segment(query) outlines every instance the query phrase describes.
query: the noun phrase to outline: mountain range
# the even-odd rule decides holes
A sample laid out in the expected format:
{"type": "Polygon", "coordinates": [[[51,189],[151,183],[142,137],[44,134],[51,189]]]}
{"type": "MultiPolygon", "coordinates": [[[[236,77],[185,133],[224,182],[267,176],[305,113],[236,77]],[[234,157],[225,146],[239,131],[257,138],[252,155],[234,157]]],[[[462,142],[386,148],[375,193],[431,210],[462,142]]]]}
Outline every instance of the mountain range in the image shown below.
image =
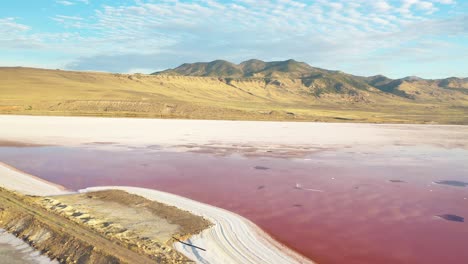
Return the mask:
{"type": "Polygon", "coordinates": [[[383,92],[410,99],[427,99],[432,96],[436,97],[445,92],[449,93],[453,91],[457,91],[466,94],[468,93],[468,78],[463,78],[451,77],[444,79],[429,80],[420,78],[415,76],[411,76],[399,79],[393,79],[380,75],[368,77],[357,76],[338,71],[329,70],[313,67],[306,63],[293,60],[267,62],[255,59],[251,59],[238,64],[222,60],[217,60],[209,62],[185,63],[176,68],[153,73],[153,75],[191,76],[206,77],[214,77],[225,78],[229,83],[234,80],[249,79],[262,79],[269,83],[280,85],[285,85],[281,80],[287,79],[300,80],[305,87],[310,88],[314,95],[319,96],[325,94],[339,94],[358,95],[362,91],[372,92],[378,90],[383,92]]]}

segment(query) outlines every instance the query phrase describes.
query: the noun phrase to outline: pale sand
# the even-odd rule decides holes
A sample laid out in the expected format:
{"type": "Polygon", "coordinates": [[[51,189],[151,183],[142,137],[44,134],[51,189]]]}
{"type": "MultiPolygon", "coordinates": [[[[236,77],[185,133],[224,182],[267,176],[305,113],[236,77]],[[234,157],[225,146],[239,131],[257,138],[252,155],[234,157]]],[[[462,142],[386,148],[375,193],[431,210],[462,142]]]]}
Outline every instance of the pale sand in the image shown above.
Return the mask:
{"type": "MultiPolygon", "coordinates": [[[[185,198],[171,194],[153,190],[130,187],[95,187],[86,189],[86,191],[95,191],[113,188],[122,190],[142,196],[148,199],[168,204],[204,217],[213,222],[215,226],[204,231],[200,234],[192,237],[189,242],[207,249],[206,252],[195,250],[191,247],[176,243],[174,248],[198,263],[313,263],[278,243],[248,220],[240,216],[225,210],[204,204],[185,198]]],[[[12,190],[25,194],[43,196],[66,194],[70,193],[58,186],[0,163],[0,186],[12,190]]]]}
{"type": "Polygon", "coordinates": [[[134,118],[63,117],[24,116],[0,115],[0,140],[23,142],[27,143],[50,144],[74,146],[92,142],[115,142],[119,144],[134,145],[154,144],[164,146],[174,146],[188,144],[203,144],[226,145],[236,144],[267,145],[286,145],[309,146],[321,148],[329,148],[358,145],[368,146],[409,145],[433,145],[451,148],[455,147],[468,148],[468,126],[420,125],[399,125],[336,123],[278,122],[189,120],[140,119],[134,118]]]}
{"type": "Polygon", "coordinates": [[[197,215],[203,216],[215,224],[214,226],[191,238],[188,242],[199,247],[206,249],[206,251],[198,250],[180,243],[175,243],[175,248],[183,254],[199,263],[254,263],[258,264],[263,263],[314,263],[278,243],[248,220],[238,215],[223,209],[198,202],[179,196],[154,190],[134,187],[94,187],[79,191],[84,192],[114,189],[123,190],[133,194],[139,195],[148,199],[172,205],[197,215]]]}

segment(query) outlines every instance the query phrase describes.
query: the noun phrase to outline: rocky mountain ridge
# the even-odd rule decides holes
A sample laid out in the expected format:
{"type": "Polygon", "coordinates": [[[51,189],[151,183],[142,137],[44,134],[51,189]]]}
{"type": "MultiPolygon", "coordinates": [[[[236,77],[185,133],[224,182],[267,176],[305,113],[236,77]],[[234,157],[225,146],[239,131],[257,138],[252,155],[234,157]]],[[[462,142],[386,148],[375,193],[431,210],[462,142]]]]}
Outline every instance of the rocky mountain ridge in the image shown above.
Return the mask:
{"type": "Polygon", "coordinates": [[[382,75],[367,77],[357,76],[338,71],[329,70],[313,67],[306,63],[293,60],[267,62],[255,59],[253,59],[237,64],[222,60],[217,60],[209,62],[185,63],[176,68],[153,73],[155,75],[187,76],[208,77],[216,77],[221,78],[227,82],[255,79],[259,79],[264,80],[266,84],[273,84],[286,87],[287,85],[285,80],[300,80],[303,86],[311,89],[311,93],[316,96],[322,96],[326,94],[345,94],[353,96],[357,96],[364,91],[369,92],[381,92],[415,100],[447,95],[457,91],[468,95],[468,78],[463,78],[451,77],[443,79],[437,79],[433,80],[423,79],[416,76],[410,76],[399,79],[392,79],[382,75]]]}

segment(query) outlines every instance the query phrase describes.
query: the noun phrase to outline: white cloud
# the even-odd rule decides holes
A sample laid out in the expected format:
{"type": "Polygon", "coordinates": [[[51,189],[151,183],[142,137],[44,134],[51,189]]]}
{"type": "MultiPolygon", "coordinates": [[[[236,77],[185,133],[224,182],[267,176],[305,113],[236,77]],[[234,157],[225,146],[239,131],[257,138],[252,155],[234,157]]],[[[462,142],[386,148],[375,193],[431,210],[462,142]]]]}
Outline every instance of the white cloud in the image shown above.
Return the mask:
{"type": "Polygon", "coordinates": [[[34,49],[41,48],[41,42],[40,38],[34,35],[29,33],[31,29],[29,26],[16,22],[17,18],[0,18],[0,48],[8,50],[13,49],[34,49]]]}
{"type": "Polygon", "coordinates": [[[424,1],[419,1],[415,3],[416,7],[421,10],[426,11],[428,13],[432,13],[436,11],[438,9],[436,8],[435,8],[434,4],[430,2],[424,1]]]}
{"type": "Polygon", "coordinates": [[[373,5],[376,10],[381,12],[385,12],[391,10],[392,8],[392,6],[386,1],[385,1],[379,0],[381,1],[377,1],[373,2],[373,5]]]}
{"type": "Polygon", "coordinates": [[[52,19],[64,21],[66,20],[79,21],[83,21],[84,19],[82,17],[74,16],[58,15],[57,15],[52,19]]]}
{"type": "Polygon", "coordinates": [[[59,4],[66,6],[70,6],[81,3],[84,4],[89,4],[89,0],[57,0],[55,1],[58,5],[59,4]]]}
{"type": "Polygon", "coordinates": [[[343,8],[343,4],[341,3],[335,2],[331,2],[327,4],[329,5],[328,6],[333,10],[341,10],[343,8]]]}
{"type": "Polygon", "coordinates": [[[70,1],[62,0],[56,0],[56,3],[59,4],[66,6],[74,5],[74,3],[70,1]]]}
{"type": "Polygon", "coordinates": [[[20,32],[24,32],[30,30],[30,28],[29,26],[18,23],[15,20],[17,19],[13,18],[0,18],[0,32],[7,34],[7,33],[20,32]]]}
{"type": "Polygon", "coordinates": [[[455,1],[453,0],[434,0],[433,2],[444,4],[455,4],[455,1]]]}

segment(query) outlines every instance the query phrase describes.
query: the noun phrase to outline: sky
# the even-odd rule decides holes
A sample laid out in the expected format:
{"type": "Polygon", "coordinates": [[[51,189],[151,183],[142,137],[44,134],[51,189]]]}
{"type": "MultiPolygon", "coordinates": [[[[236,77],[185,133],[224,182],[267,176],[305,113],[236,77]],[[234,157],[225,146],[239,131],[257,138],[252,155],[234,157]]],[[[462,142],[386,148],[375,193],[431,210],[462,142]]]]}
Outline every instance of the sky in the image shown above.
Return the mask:
{"type": "Polygon", "coordinates": [[[18,66],[73,70],[131,73],[148,73],[174,67],[184,63],[222,59],[237,63],[253,58],[269,61],[293,59],[306,62],[312,66],[364,76],[382,74],[392,78],[399,78],[412,75],[427,78],[468,77],[468,0],[273,0],[33,0],[2,1],[0,12],[0,66],[18,66]]]}

